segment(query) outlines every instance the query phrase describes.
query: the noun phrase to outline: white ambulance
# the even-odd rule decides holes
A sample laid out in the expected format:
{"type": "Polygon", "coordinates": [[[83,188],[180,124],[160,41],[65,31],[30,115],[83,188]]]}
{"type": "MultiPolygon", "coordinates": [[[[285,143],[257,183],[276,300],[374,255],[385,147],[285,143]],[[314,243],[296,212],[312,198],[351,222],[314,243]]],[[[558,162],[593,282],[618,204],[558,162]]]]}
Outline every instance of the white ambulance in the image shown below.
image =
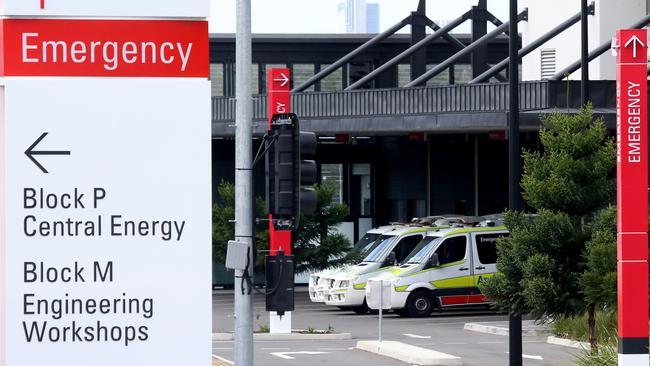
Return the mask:
{"type": "Polygon", "coordinates": [[[485,305],[486,302],[478,287],[480,282],[496,273],[496,262],[497,256],[496,243],[498,238],[509,235],[504,226],[491,226],[493,222],[487,222],[478,227],[471,228],[463,227],[456,227],[441,229],[429,229],[426,236],[400,265],[373,276],[368,281],[366,292],[368,303],[375,305],[379,303],[379,290],[383,281],[385,290],[387,281],[390,285],[383,297],[390,305],[383,305],[392,309],[402,316],[422,317],[430,315],[434,309],[456,306],[477,305],[485,305]]]}
{"type": "MultiPolygon", "coordinates": [[[[311,302],[325,302],[324,292],[326,288],[326,278],[329,278],[339,272],[345,270],[351,266],[346,264],[345,266],[336,267],[310,274],[308,289],[311,302]]],[[[377,241],[383,233],[395,230],[400,227],[405,227],[405,225],[394,224],[378,227],[370,230],[354,245],[353,250],[357,250],[364,256],[373,250],[377,241]]]]}
{"type": "Polygon", "coordinates": [[[365,288],[367,279],[391,268],[405,259],[409,254],[425,236],[430,227],[412,226],[405,226],[395,228],[382,234],[373,245],[372,249],[362,261],[356,265],[348,267],[328,276],[323,276],[321,280],[325,287],[323,291],[326,304],[352,310],[361,314],[369,311],[365,298],[366,294],[365,288]]]}

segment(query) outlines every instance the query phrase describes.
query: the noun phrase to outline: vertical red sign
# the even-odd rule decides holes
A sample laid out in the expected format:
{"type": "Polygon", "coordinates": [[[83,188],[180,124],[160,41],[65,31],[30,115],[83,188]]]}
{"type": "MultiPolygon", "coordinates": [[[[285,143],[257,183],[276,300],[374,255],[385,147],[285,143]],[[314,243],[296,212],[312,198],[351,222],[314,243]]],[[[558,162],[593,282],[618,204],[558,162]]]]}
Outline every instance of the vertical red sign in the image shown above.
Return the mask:
{"type": "MultiPolygon", "coordinates": [[[[291,112],[290,95],[290,89],[291,85],[290,78],[290,70],[287,68],[272,68],[267,72],[268,108],[268,129],[271,130],[271,121],[274,115],[281,114],[286,114],[291,112]]],[[[269,245],[270,255],[275,256],[281,248],[285,256],[291,255],[292,250],[291,231],[281,230],[275,230],[271,215],[269,215],[269,245]]]]}
{"type": "Polygon", "coordinates": [[[291,112],[290,97],[290,70],[287,68],[271,68],[267,74],[268,105],[269,127],[273,115],[280,114],[286,114],[291,112]]]}
{"type": "Polygon", "coordinates": [[[648,365],[648,240],[648,151],[647,140],[648,136],[647,123],[648,112],[647,69],[647,29],[623,29],[617,31],[618,50],[617,55],[617,187],[618,306],[619,365],[648,365]]]}

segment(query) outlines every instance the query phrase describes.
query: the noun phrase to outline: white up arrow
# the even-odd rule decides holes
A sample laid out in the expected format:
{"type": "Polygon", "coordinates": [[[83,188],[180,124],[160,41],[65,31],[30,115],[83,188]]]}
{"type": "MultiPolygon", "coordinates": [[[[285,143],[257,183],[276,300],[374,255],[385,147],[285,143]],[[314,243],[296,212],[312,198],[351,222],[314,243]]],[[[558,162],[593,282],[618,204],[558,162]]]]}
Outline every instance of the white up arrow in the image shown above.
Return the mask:
{"type": "Polygon", "coordinates": [[[289,82],[289,78],[284,73],[280,73],[281,77],[281,78],[272,79],[274,80],[272,81],[282,82],[281,85],[283,87],[289,82]]]}
{"type": "Polygon", "coordinates": [[[631,43],[632,44],[633,50],[633,57],[636,58],[637,56],[637,45],[640,45],[641,47],[645,47],[644,43],[635,35],[634,35],[625,43],[624,47],[628,47],[631,43]]]}

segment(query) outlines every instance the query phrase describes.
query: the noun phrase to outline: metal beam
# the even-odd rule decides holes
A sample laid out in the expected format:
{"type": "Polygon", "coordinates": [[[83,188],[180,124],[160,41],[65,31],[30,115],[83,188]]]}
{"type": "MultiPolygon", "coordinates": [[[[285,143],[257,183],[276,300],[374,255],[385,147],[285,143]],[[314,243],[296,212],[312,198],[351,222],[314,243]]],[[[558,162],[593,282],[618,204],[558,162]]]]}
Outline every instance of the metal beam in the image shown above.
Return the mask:
{"type": "Polygon", "coordinates": [[[469,18],[471,11],[468,12],[443,27],[439,29],[416,44],[412,46],[379,67],[358,81],[349,86],[345,90],[347,91],[356,89],[362,86],[401,61],[436,39],[447,33],[462,23],[469,18]]]}
{"type": "MultiPolygon", "coordinates": [[[[551,77],[550,80],[560,80],[568,76],[580,68],[581,60],[577,60],[551,77]]],[[[604,53],[611,48],[611,40],[602,44],[588,54],[588,60],[589,62],[598,57],[604,53]]],[[[637,22],[627,28],[637,29],[644,27],[650,24],[650,13],[637,22]]]]}
{"type": "MultiPolygon", "coordinates": [[[[578,22],[581,18],[581,13],[576,13],[576,14],[551,30],[541,37],[533,41],[523,48],[518,53],[518,57],[521,58],[527,55],[534,50],[578,22]]],[[[487,81],[491,77],[498,75],[504,69],[508,66],[510,58],[508,57],[492,67],[488,70],[469,82],[471,84],[483,82],[487,81]]],[[[592,10],[593,8],[593,2],[592,4],[592,10]]]]}
{"type": "MultiPolygon", "coordinates": [[[[465,48],[465,44],[463,43],[454,36],[448,33],[444,33],[441,37],[454,46],[460,50],[464,49],[465,48]]],[[[431,20],[427,18],[427,25],[435,32],[441,29],[436,23],[431,20]]]]}
{"type": "MultiPolygon", "coordinates": [[[[478,5],[472,7],[472,18],[471,41],[474,42],[487,34],[487,21],[488,17],[487,10],[487,5],[485,0],[480,0],[478,5]]],[[[476,77],[488,69],[488,51],[486,46],[482,46],[471,53],[471,62],[472,78],[476,77]]]]}
{"type": "MultiPolygon", "coordinates": [[[[469,45],[464,49],[462,51],[458,52],[428,71],[423,75],[417,79],[412,81],[405,86],[408,87],[412,87],[420,85],[443,71],[474,50],[496,37],[509,27],[510,22],[506,22],[489,33],[469,45]]],[[[527,19],[527,9],[526,9],[517,15],[517,21],[519,21],[527,19]]]]}
{"type": "MultiPolygon", "coordinates": [[[[425,0],[420,0],[418,6],[417,11],[411,13],[411,46],[416,44],[426,37],[426,27],[429,20],[426,16],[426,4],[425,0]]],[[[418,77],[426,72],[427,56],[425,47],[414,53],[411,57],[410,70],[411,80],[418,77]]]]}
{"type": "Polygon", "coordinates": [[[583,107],[587,104],[589,97],[588,89],[589,77],[588,45],[588,23],[589,7],[587,1],[589,0],[581,0],[581,71],[581,100],[583,107]]]}
{"type": "Polygon", "coordinates": [[[295,93],[304,91],[315,83],[321,80],[352,59],[362,53],[386,39],[404,27],[411,23],[411,17],[410,15],[401,21],[385,31],[377,35],[370,40],[319,72],[301,84],[295,87],[291,91],[291,93],[295,93]]]}

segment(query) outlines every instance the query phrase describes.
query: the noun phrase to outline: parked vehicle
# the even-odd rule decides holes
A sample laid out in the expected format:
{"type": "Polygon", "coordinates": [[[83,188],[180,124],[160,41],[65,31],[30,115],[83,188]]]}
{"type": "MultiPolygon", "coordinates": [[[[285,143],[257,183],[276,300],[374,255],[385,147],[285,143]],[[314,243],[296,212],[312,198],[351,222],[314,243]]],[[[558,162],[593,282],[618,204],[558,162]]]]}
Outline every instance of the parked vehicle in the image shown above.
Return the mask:
{"type": "Polygon", "coordinates": [[[430,315],[434,309],[442,309],[446,307],[474,305],[485,305],[486,301],[478,287],[481,281],[497,273],[496,264],[497,255],[496,244],[499,237],[509,235],[505,226],[494,226],[494,221],[484,221],[477,227],[432,228],[428,230],[426,236],[413,250],[400,265],[376,274],[368,280],[366,295],[370,303],[378,303],[379,292],[373,288],[379,288],[378,281],[390,282],[389,294],[384,294],[384,299],[389,298],[389,307],[402,316],[422,317],[430,315]]]}
{"type": "MultiPolygon", "coordinates": [[[[324,291],[326,288],[325,279],[329,278],[337,273],[350,267],[349,265],[343,266],[335,267],[318,272],[310,274],[309,281],[309,294],[311,302],[325,302],[324,291]]],[[[375,248],[377,240],[383,233],[391,231],[401,227],[405,227],[405,225],[386,225],[369,230],[353,247],[352,250],[358,251],[364,256],[375,248]]]]}
{"type": "Polygon", "coordinates": [[[385,232],[379,237],[366,257],[358,264],[338,271],[328,276],[323,276],[320,280],[324,285],[323,293],[325,304],[353,310],[358,313],[365,313],[369,311],[365,297],[365,290],[367,279],[381,272],[391,268],[398,263],[404,260],[407,256],[425,236],[430,227],[412,226],[397,227],[392,230],[385,232]]]}

